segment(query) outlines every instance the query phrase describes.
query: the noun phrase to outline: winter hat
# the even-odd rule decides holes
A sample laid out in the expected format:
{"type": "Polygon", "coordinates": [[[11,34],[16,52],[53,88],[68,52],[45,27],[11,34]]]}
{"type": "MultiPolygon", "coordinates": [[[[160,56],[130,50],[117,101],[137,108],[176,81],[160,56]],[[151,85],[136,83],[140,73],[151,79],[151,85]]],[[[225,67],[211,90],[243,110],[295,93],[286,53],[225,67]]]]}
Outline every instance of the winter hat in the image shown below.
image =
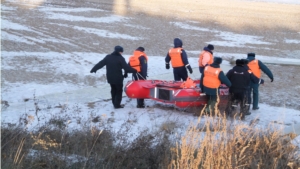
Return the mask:
{"type": "Polygon", "coordinates": [[[146,50],[142,47],[138,47],[136,50],[143,52],[146,50]]]}
{"type": "Polygon", "coordinates": [[[114,52],[123,52],[123,47],[119,46],[115,46],[114,50],[116,51],[114,52]]]}
{"type": "Polygon", "coordinates": [[[207,48],[210,50],[214,50],[214,46],[210,44],[208,44],[207,48]]]}
{"type": "Polygon", "coordinates": [[[236,65],[241,66],[244,64],[244,61],[240,59],[237,59],[236,61],[236,65]]]}
{"type": "Polygon", "coordinates": [[[245,66],[246,65],[250,62],[249,61],[248,59],[241,59],[241,60],[245,66]]]}
{"type": "Polygon", "coordinates": [[[222,62],[222,58],[220,57],[214,57],[214,63],[219,64],[223,63],[222,62]]]}
{"type": "Polygon", "coordinates": [[[248,53],[247,56],[250,57],[255,57],[255,53],[248,53]]]}

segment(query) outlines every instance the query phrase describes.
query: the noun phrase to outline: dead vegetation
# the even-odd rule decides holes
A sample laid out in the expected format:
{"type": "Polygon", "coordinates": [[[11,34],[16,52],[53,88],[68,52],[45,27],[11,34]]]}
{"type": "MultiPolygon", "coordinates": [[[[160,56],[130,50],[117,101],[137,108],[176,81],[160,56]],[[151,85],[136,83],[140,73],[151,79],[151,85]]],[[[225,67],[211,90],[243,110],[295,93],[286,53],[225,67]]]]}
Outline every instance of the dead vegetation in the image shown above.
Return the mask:
{"type": "Polygon", "coordinates": [[[240,123],[228,127],[227,119],[220,114],[218,118],[212,118],[207,120],[203,127],[195,127],[200,124],[192,124],[191,126],[181,138],[176,145],[176,147],[172,148],[172,162],[169,167],[173,169],[190,168],[221,168],[227,169],[232,168],[271,168],[269,169],[295,168],[299,167],[299,155],[295,155],[297,147],[289,142],[290,138],[287,136],[282,136],[281,131],[272,129],[271,125],[269,129],[260,129],[252,125],[247,125],[240,123]]]}
{"type": "Polygon", "coordinates": [[[243,169],[254,168],[285,169],[292,169],[300,167],[299,147],[291,143],[292,136],[283,136],[280,129],[270,125],[268,129],[260,128],[254,123],[248,124],[242,123],[238,120],[229,121],[220,111],[216,111],[215,116],[205,115],[202,110],[197,123],[191,123],[184,134],[178,136],[175,129],[179,126],[176,122],[167,122],[161,125],[158,131],[152,131],[145,129],[137,134],[133,140],[130,134],[133,124],[127,121],[123,124],[121,128],[117,131],[111,129],[109,120],[105,121],[102,117],[97,116],[92,119],[91,124],[87,123],[77,123],[83,126],[81,130],[67,131],[69,123],[67,119],[54,117],[41,126],[37,126],[36,130],[29,132],[26,126],[32,122],[29,118],[25,117],[19,125],[9,125],[1,127],[1,168],[29,168],[33,169],[50,168],[70,168],[91,169],[95,168],[118,169],[128,168],[155,169],[177,169],[188,168],[192,169],[207,168],[239,168],[243,169]],[[98,123],[100,125],[92,125],[98,123]]]}

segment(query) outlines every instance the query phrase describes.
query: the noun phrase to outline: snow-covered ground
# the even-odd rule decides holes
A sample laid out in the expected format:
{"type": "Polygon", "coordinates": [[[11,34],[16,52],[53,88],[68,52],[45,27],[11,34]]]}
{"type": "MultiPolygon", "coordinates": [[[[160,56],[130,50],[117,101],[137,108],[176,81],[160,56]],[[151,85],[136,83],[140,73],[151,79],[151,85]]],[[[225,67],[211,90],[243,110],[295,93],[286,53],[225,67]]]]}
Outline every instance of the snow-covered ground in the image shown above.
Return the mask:
{"type": "MultiPolygon", "coordinates": [[[[1,125],[13,125],[28,119],[28,130],[33,130],[50,119],[60,117],[66,120],[68,129],[80,129],[84,125],[103,128],[103,124],[108,124],[112,130],[118,131],[125,122],[132,126],[131,134],[132,138],[145,130],[158,131],[166,124],[172,123],[173,128],[180,133],[192,122],[196,122],[199,118],[188,112],[184,112],[175,108],[157,103],[151,100],[146,100],[147,108],[143,109],[136,109],[136,100],[124,97],[122,102],[126,104],[124,109],[114,110],[111,102],[103,92],[109,90],[105,77],[105,67],[94,74],[89,73],[91,68],[117,45],[125,46],[124,56],[127,60],[134,49],[141,45],[152,45],[145,42],[154,36],[135,33],[135,29],[144,30],[151,30],[153,25],[137,25],[136,21],[131,17],[115,15],[106,10],[89,7],[71,9],[64,7],[47,5],[32,9],[21,9],[7,1],[1,5],[1,47],[1,72],[6,74],[1,76],[1,99],[2,103],[1,118],[1,125]],[[79,93],[74,97],[69,97],[68,93],[79,93]],[[34,23],[35,17],[39,22],[34,23]],[[27,16],[20,16],[23,12],[27,16]],[[24,18],[31,18],[30,22],[24,18]],[[38,105],[38,111],[34,102],[38,105]]],[[[234,47],[232,52],[224,51],[216,51],[215,55],[224,57],[231,56],[238,58],[245,58],[245,52],[236,52],[234,48],[250,48],[255,51],[262,44],[267,51],[269,46],[275,45],[276,41],[267,39],[259,35],[250,35],[196,26],[191,21],[190,24],[177,21],[172,21],[168,24],[186,32],[198,31],[198,35],[212,33],[216,36],[204,42],[213,44],[219,47],[234,47]]],[[[276,107],[260,103],[260,109],[247,116],[244,123],[250,124],[254,121],[261,127],[268,127],[273,124],[277,126],[289,127],[300,122],[300,110],[282,107],[276,107]]],[[[146,53],[150,52],[148,74],[150,79],[158,78],[162,75],[168,74],[172,77],[171,70],[166,70],[164,66],[164,55],[157,54],[153,48],[146,48],[146,53]]],[[[300,63],[298,57],[288,58],[281,58],[258,54],[258,58],[266,62],[271,61],[300,63]]],[[[154,40],[153,46],[160,45],[166,52],[172,45],[172,38],[166,45],[158,40],[154,40]]],[[[299,35],[294,38],[288,37],[282,41],[287,44],[299,44],[300,40],[299,35]]],[[[197,47],[186,51],[190,55],[197,56],[202,48],[197,47]]],[[[198,57],[190,57],[189,61],[196,71],[198,57]]],[[[224,61],[222,67],[230,67],[229,63],[224,61]]],[[[200,78],[194,74],[190,75],[194,79],[200,78]]],[[[187,39],[183,44],[190,44],[187,39]]],[[[270,51],[275,50],[270,46],[270,51]]]]}

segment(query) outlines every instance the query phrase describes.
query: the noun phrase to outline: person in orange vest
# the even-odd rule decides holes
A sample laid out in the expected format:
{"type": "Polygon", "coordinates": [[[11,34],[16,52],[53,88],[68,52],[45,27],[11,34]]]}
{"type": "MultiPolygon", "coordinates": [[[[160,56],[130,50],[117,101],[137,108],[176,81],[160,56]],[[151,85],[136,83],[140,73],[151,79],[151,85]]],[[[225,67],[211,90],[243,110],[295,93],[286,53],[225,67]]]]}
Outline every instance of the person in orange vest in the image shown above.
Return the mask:
{"type": "MultiPolygon", "coordinates": [[[[272,73],[268,67],[259,60],[255,59],[255,53],[248,53],[247,56],[247,60],[249,60],[248,65],[249,68],[253,73],[256,77],[260,79],[261,77],[261,69],[271,80],[272,83],[274,79],[274,78],[272,73]]],[[[253,105],[252,110],[257,110],[259,109],[258,105],[259,97],[259,83],[252,83],[251,81],[250,86],[250,90],[253,94],[253,105]]],[[[250,93],[250,101],[251,99],[251,92],[250,93]]]]}
{"type": "Polygon", "coordinates": [[[222,58],[218,57],[214,57],[214,62],[210,65],[206,66],[201,76],[201,81],[203,81],[203,91],[206,95],[207,99],[207,105],[205,111],[207,114],[214,112],[215,107],[217,100],[217,96],[219,91],[218,88],[220,87],[221,83],[227,85],[225,86],[230,87],[231,85],[231,83],[229,79],[225,76],[224,72],[220,69],[220,65],[222,62],[222,58]]]}
{"type": "MultiPolygon", "coordinates": [[[[255,84],[262,84],[262,85],[264,84],[264,80],[256,77],[253,73],[248,66],[249,61],[246,59],[241,59],[241,60],[243,63],[243,65],[248,72],[250,72],[250,74],[251,82],[255,84]]],[[[250,85],[252,83],[249,83],[249,86],[248,84],[246,95],[247,93],[247,105],[246,103],[247,108],[246,115],[250,115],[251,114],[250,110],[251,100],[251,94],[250,87],[251,89],[250,85]]]]}
{"type": "Polygon", "coordinates": [[[183,44],[181,39],[177,38],[175,38],[174,41],[174,47],[170,49],[166,57],[165,58],[166,65],[166,69],[169,69],[170,67],[169,61],[170,63],[170,60],[173,68],[174,80],[177,81],[182,81],[180,80],[186,81],[188,76],[187,70],[185,69],[188,69],[191,75],[193,72],[193,71],[188,61],[187,55],[185,51],[182,47],[183,44]]]}
{"type": "MultiPolygon", "coordinates": [[[[137,73],[133,73],[133,76],[134,80],[146,80],[147,75],[148,59],[147,55],[146,55],[144,47],[138,47],[134,52],[132,56],[129,58],[129,62],[128,64],[137,71],[137,73]]],[[[137,99],[137,108],[145,108],[144,99],[137,99]]],[[[126,78],[128,77],[127,72],[124,73],[124,74],[125,79],[126,78]]]]}
{"type": "Polygon", "coordinates": [[[213,63],[213,54],[214,46],[210,44],[207,45],[209,46],[204,47],[202,52],[200,53],[198,62],[199,68],[200,73],[202,74],[205,66],[209,65],[213,63]]]}

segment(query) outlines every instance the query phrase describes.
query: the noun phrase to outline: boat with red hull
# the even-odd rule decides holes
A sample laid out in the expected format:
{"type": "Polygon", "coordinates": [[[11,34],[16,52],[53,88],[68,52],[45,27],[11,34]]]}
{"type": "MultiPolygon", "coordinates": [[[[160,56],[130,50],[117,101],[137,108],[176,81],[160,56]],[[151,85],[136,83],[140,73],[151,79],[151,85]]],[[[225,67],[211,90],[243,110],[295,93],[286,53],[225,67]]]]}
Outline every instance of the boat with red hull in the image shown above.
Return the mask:
{"type": "MultiPolygon", "coordinates": [[[[203,106],[207,103],[207,99],[205,93],[201,92],[201,89],[199,88],[200,80],[194,80],[189,79],[185,82],[181,81],[174,81],[152,80],[144,80],[130,81],[125,85],[124,90],[126,94],[129,98],[138,99],[150,99],[166,104],[170,104],[175,106],[179,108],[198,107],[203,106]]],[[[219,88],[219,96],[220,100],[219,105],[223,105],[223,106],[227,104],[228,89],[229,88],[222,84],[219,88]]]]}

